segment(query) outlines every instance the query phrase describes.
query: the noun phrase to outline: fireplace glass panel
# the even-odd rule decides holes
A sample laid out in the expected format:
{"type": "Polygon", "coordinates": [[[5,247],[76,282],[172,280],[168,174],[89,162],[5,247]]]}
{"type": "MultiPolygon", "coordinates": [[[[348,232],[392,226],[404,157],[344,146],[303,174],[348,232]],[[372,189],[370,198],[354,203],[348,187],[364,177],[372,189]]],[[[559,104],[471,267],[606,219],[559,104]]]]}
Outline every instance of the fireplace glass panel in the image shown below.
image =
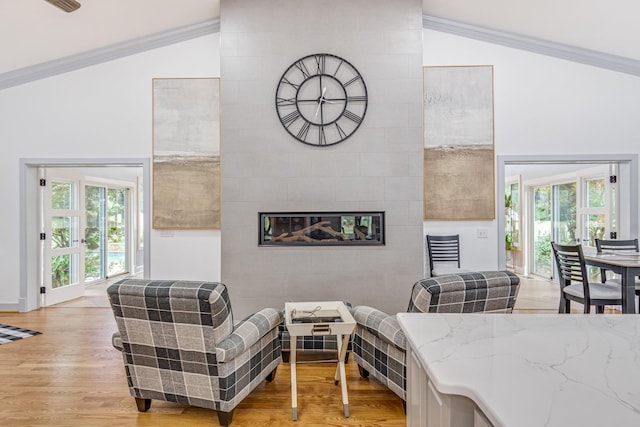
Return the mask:
{"type": "Polygon", "coordinates": [[[259,213],[259,246],[284,246],[307,245],[311,246],[328,245],[384,245],[384,212],[306,212],[302,213],[259,213]]]}

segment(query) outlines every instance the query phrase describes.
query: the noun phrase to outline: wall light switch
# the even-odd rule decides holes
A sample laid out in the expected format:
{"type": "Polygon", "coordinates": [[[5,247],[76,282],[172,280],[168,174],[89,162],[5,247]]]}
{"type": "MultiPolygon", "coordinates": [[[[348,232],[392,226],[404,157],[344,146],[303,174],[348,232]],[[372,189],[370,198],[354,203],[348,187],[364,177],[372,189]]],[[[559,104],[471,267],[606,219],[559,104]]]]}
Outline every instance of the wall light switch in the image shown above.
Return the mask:
{"type": "Polygon", "coordinates": [[[488,238],[488,229],[486,228],[478,228],[477,231],[477,238],[488,238]]]}
{"type": "Polygon", "coordinates": [[[173,231],[171,230],[161,230],[159,233],[160,237],[173,237],[174,235],[173,231]]]}

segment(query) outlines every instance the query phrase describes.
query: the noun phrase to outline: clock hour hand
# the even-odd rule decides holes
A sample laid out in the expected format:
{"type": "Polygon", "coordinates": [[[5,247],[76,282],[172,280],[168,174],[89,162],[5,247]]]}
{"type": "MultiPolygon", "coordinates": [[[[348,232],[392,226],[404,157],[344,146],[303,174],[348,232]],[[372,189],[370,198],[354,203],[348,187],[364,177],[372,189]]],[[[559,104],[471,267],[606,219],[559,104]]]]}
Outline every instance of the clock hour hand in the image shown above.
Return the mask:
{"type": "Polygon", "coordinates": [[[318,113],[320,110],[321,106],[324,101],[324,95],[326,91],[326,87],[323,87],[322,90],[321,95],[318,100],[318,105],[315,113],[315,117],[317,117],[318,113]]]}

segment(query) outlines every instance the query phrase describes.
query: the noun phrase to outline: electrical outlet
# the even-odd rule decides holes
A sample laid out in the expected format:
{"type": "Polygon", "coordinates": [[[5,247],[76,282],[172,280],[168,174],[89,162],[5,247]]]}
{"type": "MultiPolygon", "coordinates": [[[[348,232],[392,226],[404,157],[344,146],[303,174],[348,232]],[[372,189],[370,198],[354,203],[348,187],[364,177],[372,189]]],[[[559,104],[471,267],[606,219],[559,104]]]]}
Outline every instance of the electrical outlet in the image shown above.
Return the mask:
{"type": "Polygon", "coordinates": [[[477,231],[477,238],[488,238],[488,229],[486,228],[478,228],[477,231]]]}

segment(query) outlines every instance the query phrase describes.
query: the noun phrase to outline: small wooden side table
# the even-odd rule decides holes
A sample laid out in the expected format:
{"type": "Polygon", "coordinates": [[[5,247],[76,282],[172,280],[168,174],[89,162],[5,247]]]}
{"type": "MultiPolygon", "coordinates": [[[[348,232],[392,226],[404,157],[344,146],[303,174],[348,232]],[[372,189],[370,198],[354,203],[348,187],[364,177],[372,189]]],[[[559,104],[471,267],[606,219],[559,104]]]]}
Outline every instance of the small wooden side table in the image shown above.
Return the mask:
{"type": "Polygon", "coordinates": [[[343,301],[325,301],[321,302],[285,302],[285,324],[290,336],[290,346],[291,350],[290,359],[292,406],[292,420],[297,421],[297,391],[296,358],[297,348],[295,339],[299,336],[322,335],[335,335],[338,349],[338,362],[334,378],[336,386],[340,381],[341,387],[344,416],[349,417],[348,395],[346,386],[345,359],[350,336],[354,330],[356,323],[343,301]]]}

